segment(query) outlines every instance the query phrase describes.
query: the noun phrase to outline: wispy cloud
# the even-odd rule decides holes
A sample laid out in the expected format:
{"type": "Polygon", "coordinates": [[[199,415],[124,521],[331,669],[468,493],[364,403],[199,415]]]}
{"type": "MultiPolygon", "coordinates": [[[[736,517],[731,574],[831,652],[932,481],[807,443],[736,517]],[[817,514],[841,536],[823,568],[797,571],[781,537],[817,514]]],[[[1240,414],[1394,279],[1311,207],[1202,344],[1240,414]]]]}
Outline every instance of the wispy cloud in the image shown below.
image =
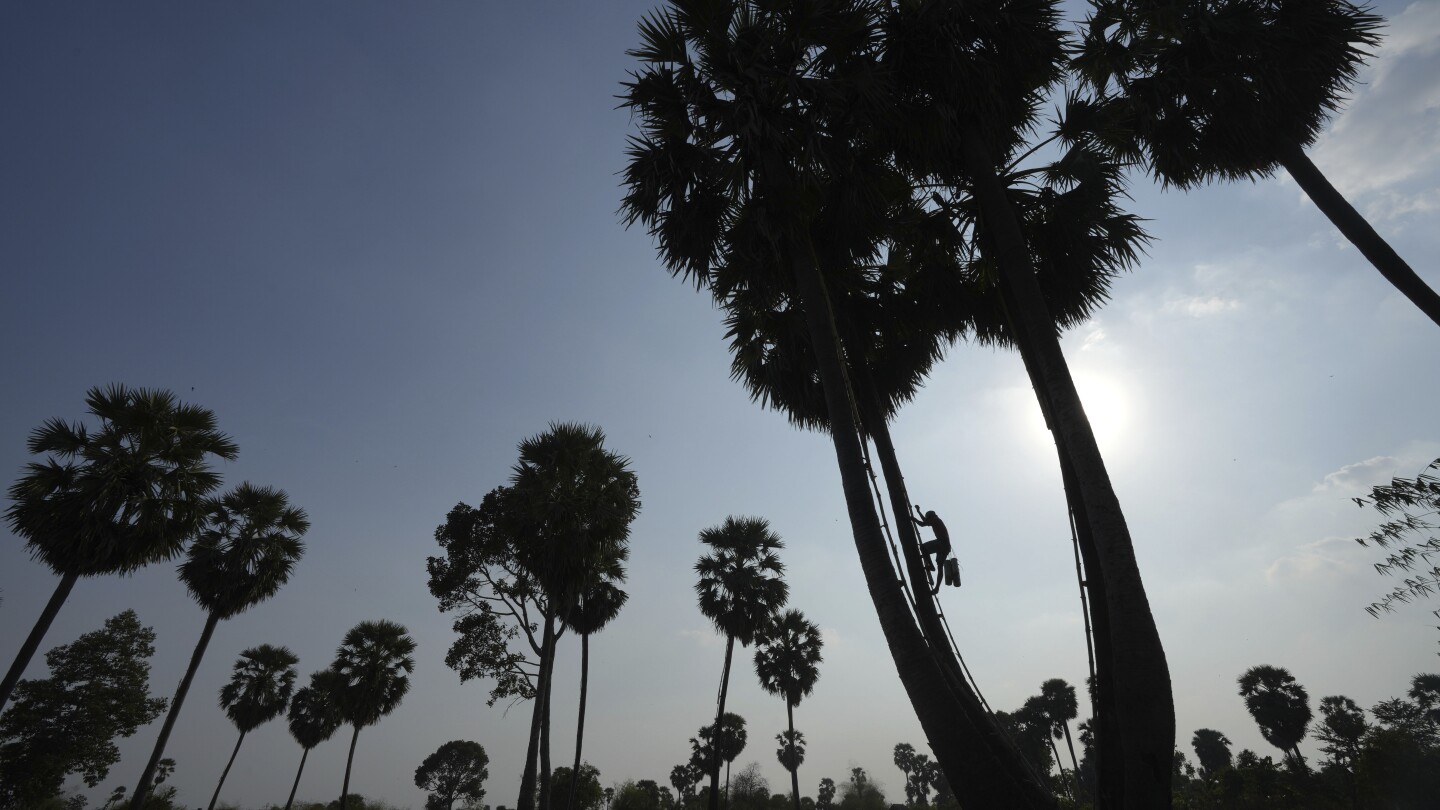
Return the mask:
{"type": "Polygon", "coordinates": [[[1314,492],[1357,492],[1368,489],[1373,485],[1392,476],[1399,462],[1394,456],[1376,456],[1366,460],[1346,465],[1337,470],[1326,475],[1314,488],[1314,492]]]}
{"type": "Polygon", "coordinates": [[[1184,296],[1168,299],[1162,308],[1167,312],[1183,314],[1191,317],[1200,318],[1218,315],[1239,309],[1240,303],[1237,299],[1214,295],[1184,296]]]}
{"type": "Polygon", "coordinates": [[[1362,565],[1353,552],[1355,545],[1352,539],[1332,536],[1304,544],[1274,560],[1265,571],[1266,581],[1271,584],[1301,580],[1313,580],[1328,581],[1361,569],[1362,565]]]}

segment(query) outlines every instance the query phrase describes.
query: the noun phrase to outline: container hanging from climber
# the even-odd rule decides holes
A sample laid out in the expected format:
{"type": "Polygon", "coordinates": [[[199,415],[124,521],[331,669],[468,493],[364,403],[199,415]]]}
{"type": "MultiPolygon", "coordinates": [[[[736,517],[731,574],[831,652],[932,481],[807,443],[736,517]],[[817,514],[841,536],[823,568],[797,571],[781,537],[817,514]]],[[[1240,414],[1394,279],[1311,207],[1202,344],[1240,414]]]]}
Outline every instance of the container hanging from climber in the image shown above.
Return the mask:
{"type": "Polygon", "coordinates": [[[961,583],[959,572],[958,559],[952,556],[952,547],[947,528],[943,522],[933,510],[922,513],[918,505],[913,505],[918,517],[909,517],[918,526],[931,528],[935,534],[935,539],[923,542],[920,548],[926,571],[936,571],[935,583],[932,593],[937,593],[941,583],[959,587],[961,583]]]}

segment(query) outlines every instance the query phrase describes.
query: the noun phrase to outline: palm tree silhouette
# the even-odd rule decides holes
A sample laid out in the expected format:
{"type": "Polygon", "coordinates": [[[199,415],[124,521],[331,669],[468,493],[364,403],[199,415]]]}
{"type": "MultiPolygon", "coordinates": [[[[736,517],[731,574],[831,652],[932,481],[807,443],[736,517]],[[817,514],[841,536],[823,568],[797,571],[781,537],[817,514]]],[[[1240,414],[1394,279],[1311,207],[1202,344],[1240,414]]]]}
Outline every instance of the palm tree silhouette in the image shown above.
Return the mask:
{"type": "Polygon", "coordinates": [[[239,731],[240,735],[210,801],[209,810],[214,810],[218,796],[246,734],[284,712],[289,702],[297,674],[295,668],[299,659],[287,648],[265,644],[243,651],[234,665],[231,680],[221,688],[219,703],[239,731]]]}
{"type": "Polygon", "coordinates": [[[803,748],[794,747],[802,742],[794,727],[793,709],[805,697],[810,695],[818,678],[818,665],[822,660],[821,654],[822,642],[818,627],[805,619],[800,611],[791,608],[765,625],[756,635],[755,667],[762,687],[768,692],[782,697],[786,703],[788,729],[782,741],[782,752],[791,752],[781,757],[791,775],[793,800],[796,810],[800,810],[800,796],[798,784],[798,767],[803,758],[803,748]]]}
{"type": "Polygon", "coordinates": [[[87,411],[100,421],[95,429],[53,418],[31,432],[26,445],[31,454],[53,454],[43,462],[29,462],[25,474],[10,487],[6,519],[13,533],[24,538],[30,552],[62,579],[0,684],[1,710],[79,577],[132,572],[150,563],[172,559],[198,527],[204,498],[220,484],[220,477],[210,469],[210,455],[232,461],[238,452],[233,440],[218,431],[212,411],[179,402],[171,392],[114,385],[87,391],[87,411]]]}
{"type": "Polygon", "coordinates": [[[340,810],[346,810],[353,759],[359,732],[364,727],[376,724],[399,705],[410,687],[408,674],[413,672],[415,643],[402,625],[386,620],[362,622],[347,632],[329,669],[319,675],[318,682],[334,703],[342,720],[352,725],[353,729],[340,801],[340,810]]]}
{"type": "Polygon", "coordinates": [[[1313,0],[1304,3],[1195,0],[1159,4],[1129,0],[1101,0],[1096,3],[1076,66],[1082,77],[1102,92],[1119,90],[1133,127],[1134,149],[1163,184],[1188,189],[1217,180],[1259,179],[1283,167],[1332,223],[1394,287],[1440,326],[1440,295],[1430,288],[1330,183],[1305,154],[1356,79],[1359,68],[1379,42],[1382,18],[1347,0],[1313,0]]]}
{"type": "Polygon", "coordinates": [[[1286,669],[1268,665],[1249,668],[1238,680],[1239,694],[1244,698],[1247,709],[1258,725],[1263,737],[1303,769],[1306,763],[1298,749],[1298,743],[1304,739],[1312,713],[1308,705],[1308,693],[1286,669]]]}
{"type": "Polygon", "coordinates": [[[154,773],[195,674],[218,623],[235,616],[274,595],[286,582],[305,549],[300,537],[310,528],[305,511],[289,505],[287,493],[279,489],[255,486],[245,482],[219,498],[207,501],[205,524],[179,568],[179,575],[194,600],[208,613],[202,633],[174,697],[154,749],[131,800],[131,810],[141,810],[154,773]]]}
{"type": "MultiPolygon", "coordinates": [[[[1079,769],[1068,723],[1078,718],[1078,702],[1075,688],[1062,679],[1048,679],[1042,684],[1040,699],[1043,710],[1051,724],[1052,748],[1054,739],[1065,738],[1072,763],[1072,784],[1076,792],[1076,801],[1080,800],[1078,793],[1081,788],[1079,780],[1079,769]]],[[[1055,758],[1058,768],[1060,761],[1059,752],[1055,752],[1055,758]]],[[[1064,769],[1060,767],[1062,774],[1064,769]]]]}
{"type": "Polygon", "coordinates": [[[614,583],[624,581],[624,570],[617,564],[608,567],[603,579],[597,579],[581,593],[580,598],[567,616],[566,624],[580,636],[582,646],[581,677],[574,763],[571,770],[570,788],[566,803],[567,810],[573,810],[580,770],[587,697],[589,658],[589,638],[614,620],[628,599],[628,594],[614,583]]]}
{"type": "Polygon", "coordinates": [[[1208,777],[1231,765],[1232,757],[1229,748],[1231,741],[1222,733],[1213,729],[1203,728],[1195,730],[1191,743],[1202,770],[1202,776],[1208,777]]]}
{"type": "Polygon", "coordinates": [[[546,432],[522,441],[511,478],[508,534],[514,539],[518,561],[546,593],[546,610],[543,619],[542,648],[530,738],[517,810],[532,810],[535,804],[537,758],[539,770],[539,807],[548,810],[551,790],[549,760],[549,700],[557,635],[556,620],[565,616],[606,564],[622,562],[627,554],[629,526],[640,510],[638,485],[627,458],[604,448],[604,432],[595,426],[572,423],[552,423],[546,432]]]}
{"type": "Polygon", "coordinates": [[[290,810],[308,757],[309,750],[330,739],[343,721],[329,692],[324,671],[311,674],[310,685],[297,690],[291,699],[288,711],[288,726],[292,736],[302,747],[302,758],[284,810],[290,810]]]}
{"type": "MultiPolygon", "coordinates": [[[[712,550],[694,565],[698,578],[696,586],[700,610],[726,638],[726,650],[717,705],[716,728],[722,728],[735,640],[747,647],[788,598],[788,587],[782,578],[784,567],[776,553],[784,544],[763,518],[727,516],[723,524],[700,531],[699,540],[712,550]]],[[[710,761],[710,810],[718,808],[719,765],[721,758],[717,756],[710,761]]]]}

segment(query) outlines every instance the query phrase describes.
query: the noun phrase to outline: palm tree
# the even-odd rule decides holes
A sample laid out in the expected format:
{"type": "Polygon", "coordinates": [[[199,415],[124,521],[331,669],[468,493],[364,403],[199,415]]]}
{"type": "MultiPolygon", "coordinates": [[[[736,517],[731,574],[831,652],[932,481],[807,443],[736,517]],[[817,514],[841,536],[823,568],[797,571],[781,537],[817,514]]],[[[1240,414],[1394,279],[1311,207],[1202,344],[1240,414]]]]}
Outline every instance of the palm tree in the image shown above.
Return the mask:
{"type": "MultiPolygon", "coordinates": [[[[696,585],[700,610],[726,638],[726,650],[717,704],[716,727],[720,727],[724,716],[734,643],[737,639],[747,647],[784,604],[788,596],[788,587],[782,578],[784,567],[776,553],[784,544],[763,518],[727,516],[723,524],[700,531],[699,540],[712,550],[694,565],[698,578],[696,585]]],[[[719,757],[710,762],[710,810],[718,808],[719,757]]]]}
{"type": "Polygon", "coordinates": [[[95,430],[53,418],[31,432],[26,445],[31,454],[54,454],[43,462],[28,463],[25,474],[10,487],[6,520],[11,530],[26,541],[27,549],[61,578],[59,584],[0,684],[0,709],[4,706],[78,577],[130,573],[150,563],[167,560],[178,554],[198,526],[204,497],[220,485],[220,477],[210,469],[210,455],[233,461],[238,451],[232,439],[217,430],[213,411],[179,402],[171,392],[152,389],[130,389],[116,383],[104,388],[91,388],[85,397],[89,412],[101,422],[95,430]]]}
{"type": "Polygon", "coordinates": [[[1305,763],[1297,744],[1304,739],[1312,713],[1308,705],[1308,693],[1286,669],[1262,664],[1249,669],[1238,679],[1239,693],[1245,700],[1246,707],[1258,725],[1263,737],[1303,769],[1305,763]]]}
{"type": "Polygon", "coordinates": [[[218,623],[235,616],[274,595],[287,582],[305,547],[300,539],[310,526],[304,510],[291,506],[285,491],[243,483],[219,498],[207,502],[203,527],[179,568],[179,575],[194,600],[208,613],[202,633],[174,697],[154,749],[131,800],[131,810],[141,810],[155,769],[158,765],[186,695],[218,623]]]}
{"type": "Polygon", "coordinates": [[[582,647],[581,670],[581,680],[574,763],[571,770],[570,790],[566,802],[566,810],[573,810],[580,771],[588,685],[589,637],[598,632],[616,618],[628,599],[628,594],[615,585],[616,581],[624,582],[624,570],[615,565],[608,570],[604,579],[596,579],[581,595],[579,600],[567,615],[566,624],[580,635],[582,647]]]}
{"type": "Polygon", "coordinates": [[[1382,18],[1347,0],[1310,0],[1306,2],[1231,0],[1188,0],[1159,4],[1129,0],[1097,0],[1076,65],[1083,77],[1103,92],[1118,89],[1131,115],[1134,147],[1162,183],[1186,190],[1216,180],[1259,179],[1283,167],[1327,217],[1397,290],[1440,326],[1440,298],[1341,195],[1305,154],[1354,83],[1360,66],[1378,44],[1382,18]]]}
{"type": "Polygon", "coordinates": [[[508,534],[515,540],[518,563],[532,576],[546,594],[546,614],[543,618],[541,662],[526,763],[517,810],[531,810],[535,805],[537,758],[539,769],[539,803],[541,810],[548,810],[550,787],[548,732],[550,694],[556,638],[556,619],[564,617],[606,564],[622,562],[628,553],[629,526],[640,510],[638,485],[627,458],[604,448],[604,432],[597,427],[573,423],[552,423],[546,432],[522,441],[511,478],[508,534]]]}
{"type": "Polygon", "coordinates": [[[1222,733],[1213,729],[1203,728],[1195,731],[1191,743],[1202,770],[1202,776],[1208,777],[1231,766],[1232,758],[1229,748],[1231,741],[1222,733]]]}
{"type": "Polygon", "coordinates": [[[408,674],[413,672],[415,643],[402,625],[386,620],[362,622],[347,632],[330,667],[320,677],[323,688],[332,699],[342,720],[353,726],[339,810],[346,810],[353,759],[359,732],[364,727],[376,724],[399,705],[409,688],[408,674]]]}
{"type": "Polygon", "coordinates": [[[266,644],[243,651],[234,665],[231,680],[221,689],[219,703],[240,732],[239,737],[210,801],[209,810],[213,810],[222,787],[246,734],[284,712],[291,696],[297,674],[294,668],[299,659],[287,648],[266,644]]]}
{"type": "MultiPolygon", "coordinates": [[[[800,611],[791,608],[764,626],[756,635],[755,667],[762,687],[768,692],[782,697],[786,701],[789,743],[799,741],[794,726],[793,709],[805,697],[810,695],[818,678],[818,665],[822,660],[821,654],[822,642],[818,627],[805,619],[800,611]]],[[[782,739],[782,749],[793,752],[781,758],[782,764],[788,759],[795,810],[800,810],[800,796],[798,784],[798,767],[803,756],[803,749],[783,748],[786,741],[782,739]]]]}
{"type": "Polygon", "coordinates": [[[290,702],[288,713],[288,726],[293,738],[302,746],[302,758],[284,810],[290,810],[310,750],[331,737],[343,721],[329,692],[325,672],[318,672],[311,675],[310,685],[296,691],[290,702]]]}
{"type": "MultiPolygon", "coordinates": [[[[1041,686],[1041,705],[1051,724],[1053,739],[1065,738],[1072,762],[1072,783],[1077,792],[1076,800],[1079,800],[1078,792],[1080,788],[1078,763],[1068,725],[1072,721],[1078,718],[1078,702],[1075,688],[1062,679],[1046,680],[1041,686]]],[[[1057,751],[1055,757],[1058,768],[1060,759],[1057,751]]]]}

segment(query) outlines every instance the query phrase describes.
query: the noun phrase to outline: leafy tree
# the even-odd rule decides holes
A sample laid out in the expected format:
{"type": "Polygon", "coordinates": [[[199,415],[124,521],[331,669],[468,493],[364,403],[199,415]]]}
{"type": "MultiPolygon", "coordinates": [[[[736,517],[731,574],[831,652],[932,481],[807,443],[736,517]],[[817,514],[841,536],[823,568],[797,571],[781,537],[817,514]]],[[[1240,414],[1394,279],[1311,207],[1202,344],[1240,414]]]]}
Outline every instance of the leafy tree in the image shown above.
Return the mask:
{"type": "MultiPolygon", "coordinates": [[[[728,797],[729,787],[729,766],[744,750],[748,736],[743,717],[727,711],[717,724],[705,726],[699,729],[697,738],[689,739],[692,749],[691,766],[700,769],[706,774],[717,774],[721,763],[726,764],[726,784],[725,791],[728,797]]],[[[713,794],[719,788],[711,788],[713,794]]]]}
{"type": "Polygon", "coordinates": [[[256,728],[283,713],[288,705],[297,674],[294,667],[299,660],[289,649],[266,644],[243,651],[233,667],[232,678],[220,691],[220,706],[241,733],[239,737],[210,801],[209,810],[214,810],[218,796],[245,736],[256,728]]]}
{"type": "Polygon", "coordinates": [[[613,798],[609,800],[610,810],[662,810],[660,799],[659,786],[651,780],[641,780],[637,781],[627,781],[618,786],[614,790],[613,798]]]}
{"type": "MultiPolygon", "coordinates": [[[[619,559],[602,561],[603,571],[587,585],[566,617],[566,624],[580,635],[582,644],[580,693],[573,772],[581,772],[581,759],[588,685],[589,657],[589,640],[591,635],[598,632],[616,617],[628,598],[627,594],[615,584],[624,580],[624,572],[619,559]]],[[[566,794],[566,810],[575,810],[576,794],[580,779],[569,783],[566,794]]]]}
{"type": "Polygon", "coordinates": [[[1440,585],[1440,566],[1430,560],[1440,552],[1440,525],[1435,522],[1440,512],[1440,459],[1436,459],[1413,479],[1393,478],[1390,484],[1372,487],[1370,496],[1354,499],[1358,506],[1372,506],[1387,520],[1366,538],[1355,538],[1363,546],[1373,545],[1391,552],[1384,561],[1375,565],[1377,571],[1388,576],[1403,572],[1414,574],[1380,600],[1370,605],[1366,610],[1373,616],[1394,611],[1396,603],[1406,603],[1412,599],[1433,594],[1440,585]]]}
{"type": "Polygon", "coordinates": [[[114,385],[89,389],[85,397],[89,413],[100,421],[95,429],[53,418],[31,432],[26,445],[32,455],[51,454],[42,462],[28,463],[25,474],[10,487],[5,518],[11,530],[26,541],[27,550],[62,579],[0,685],[1,710],[79,577],[130,573],[150,563],[167,560],[179,553],[200,522],[204,496],[219,486],[220,478],[210,468],[211,455],[232,461],[238,453],[235,443],[216,429],[213,411],[180,403],[171,392],[114,385]]]}
{"type": "MultiPolygon", "coordinates": [[[[763,518],[728,516],[722,525],[701,530],[699,540],[711,549],[694,565],[698,578],[696,586],[700,610],[727,639],[715,726],[722,726],[726,718],[735,716],[724,712],[735,640],[747,647],[784,604],[788,596],[788,587],[782,578],[784,567],[776,553],[784,544],[763,518]]],[[[721,759],[728,763],[734,756],[712,760],[709,765],[710,787],[710,810],[718,808],[718,778],[721,759]]]]}
{"type": "Polygon", "coordinates": [[[522,441],[510,485],[515,508],[507,511],[507,532],[515,541],[517,561],[546,594],[548,611],[542,619],[540,668],[530,738],[517,810],[534,810],[537,766],[539,760],[539,810],[549,809],[549,697],[556,639],[556,621],[565,617],[606,565],[618,565],[627,555],[629,528],[640,509],[638,484],[626,458],[604,447],[604,432],[597,427],[573,423],[552,423],[546,432],[522,441]]]}
{"type": "Polygon", "coordinates": [[[599,810],[604,797],[599,780],[599,770],[588,762],[581,765],[579,769],[580,779],[572,780],[572,769],[564,766],[555,769],[552,774],[552,795],[563,796],[573,796],[572,803],[575,810],[599,810]]]}
{"type": "Polygon", "coordinates": [[[1304,3],[1240,0],[1185,0],[1160,4],[1127,0],[1097,0],[1085,39],[1084,58],[1076,60],[1084,76],[1102,93],[1118,85],[1136,150],[1161,182],[1186,189],[1216,180],[1258,179],[1283,166],[1317,206],[1390,283],[1440,326],[1440,299],[1330,183],[1305,154],[1356,79],[1358,69],[1378,42],[1381,18],[1349,0],[1314,0],[1304,3]]]}
{"type": "Polygon", "coordinates": [[[256,487],[246,482],[221,497],[206,502],[203,527],[178,571],[190,594],[207,614],[202,634],[176,692],[150,758],[131,799],[130,810],[141,810],[153,776],[197,669],[219,621],[233,617],[274,595],[286,582],[305,549],[300,539],[310,526],[305,511],[290,505],[285,491],[266,487],[256,487]]]}
{"type": "Polygon", "coordinates": [[[1440,725],[1440,674],[1418,674],[1412,678],[1410,691],[1406,692],[1410,698],[1425,711],[1432,724],[1440,725]]]}
{"type": "Polygon", "coordinates": [[[827,777],[821,779],[817,789],[816,806],[817,810],[829,810],[833,805],[834,798],[836,794],[836,786],[833,779],[827,777]]]}
{"type": "Polygon", "coordinates": [[[693,797],[695,788],[703,779],[707,771],[693,762],[673,766],[670,775],[670,783],[674,790],[681,806],[688,806],[689,800],[693,797]]]}
{"type": "Polygon", "coordinates": [[[856,767],[851,769],[851,779],[841,786],[840,793],[841,798],[838,807],[842,810],[887,810],[884,794],[868,777],[863,768],[856,767]]]}
{"type": "Polygon", "coordinates": [[[786,702],[788,730],[782,740],[781,763],[790,762],[786,767],[791,776],[792,794],[795,810],[799,810],[800,795],[798,779],[798,767],[803,758],[803,750],[795,747],[800,741],[794,727],[793,711],[803,698],[810,695],[818,678],[818,665],[822,662],[821,651],[823,644],[818,627],[804,618],[800,611],[791,608],[764,624],[756,634],[755,666],[762,688],[768,692],[782,697],[786,702]]]}
{"type": "Polygon", "coordinates": [[[149,698],[149,658],[154,654],[154,631],[141,625],[133,609],[106,620],[103,629],[84,634],[70,644],[57,646],[44,655],[51,674],[47,678],[21,681],[15,692],[15,701],[0,719],[0,807],[32,807],[42,799],[59,793],[67,775],[78,774],[90,788],[99,784],[120,756],[113,739],[130,736],[141,726],[150,722],[165,709],[166,700],[149,698]]]}
{"type": "Polygon", "coordinates": [[[1312,714],[1308,704],[1308,693],[1286,669],[1266,665],[1249,668],[1238,680],[1240,694],[1245,700],[1247,709],[1255,720],[1264,738],[1278,748],[1299,767],[1304,768],[1304,760],[1298,749],[1298,743],[1304,739],[1312,714]]]}
{"type": "Polygon", "coordinates": [[[1363,710],[1350,698],[1342,696],[1329,696],[1321,699],[1319,706],[1322,719],[1314,735],[1323,743],[1322,750],[1329,755],[1334,764],[1351,771],[1360,753],[1360,744],[1369,727],[1363,710]]]}
{"type": "MultiPolygon", "coordinates": [[[[764,776],[758,762],[753,762],[746,765],[736,774],[733,786],[727,785],[727,807],[731,810],[769,810],[771,793],[768,781],[764,776]]],[[[781,804],[782,808],[788,805],[788,801],[781,804]]]]}
{"type": "Polygon", "coordinates": [[[1051,726],[1038,698],[1031,697],[1015,712],[996,712],[996,717],[1014,741],[1019,750],[1039,773],[1048,774],[1052,766],[1051,726]]]}
{"type": "Polygon", "coordinates": [[[290,810],[310,749],[331,738],[343,721],[339,711],[328,689],[330,684],[324,671],[311,674],[310,685],[299,689],[291,699],[288,711],[288,725],[291,735],[302,747],[302,758],[284,810],[290,810]]]}
{"type": "Polygon", "coordinates": [[[426,810],[452,810],[456,801],[462,801],[467,806],[477,806],[484,795],[483,782],[488,776],[488,755],[480,744],[472,741],[454,740],[443,744],[417,767],[414,777],[415,785],[431,793],[426,802],[426,810]]]}
{"type": "Polygon", "coordinates": [[[415,643],[402,625],[386,620],[362,622],[347,632],[330,667],[321,677],[324,690],[333,701],[343,721],[353,726],[339,810],[348,810],[349,784],[358,734],[363,727],[373,725],[396,709],[409,689],[409,673],[413,672],[415,643]]]}
{"type": "Polygon", "coordinates": [[[1231,766],[1232,758],[1229,747],[1231,743],[1225,735],[1213,729],[1202,728],[1195,731],[1191,743],[1200,764],[1202,775],[1209,777],[1231,766]]]}

